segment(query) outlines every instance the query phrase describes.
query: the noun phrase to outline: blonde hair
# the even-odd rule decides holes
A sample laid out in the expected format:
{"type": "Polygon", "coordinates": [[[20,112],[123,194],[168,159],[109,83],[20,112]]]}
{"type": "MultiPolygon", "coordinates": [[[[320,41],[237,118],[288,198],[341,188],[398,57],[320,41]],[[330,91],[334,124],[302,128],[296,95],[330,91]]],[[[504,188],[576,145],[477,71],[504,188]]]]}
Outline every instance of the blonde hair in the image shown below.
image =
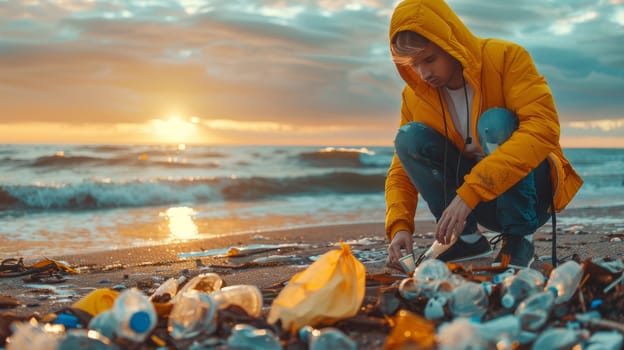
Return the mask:
{"type": "Polygon", "coordinates": [[[399,65],[411,65],[413,57],[425,48],[431,41],[424,36],[412,31],[407,30],[398,32],[394,37],[392,41],[391,48],[392,60],[399,65]]]}

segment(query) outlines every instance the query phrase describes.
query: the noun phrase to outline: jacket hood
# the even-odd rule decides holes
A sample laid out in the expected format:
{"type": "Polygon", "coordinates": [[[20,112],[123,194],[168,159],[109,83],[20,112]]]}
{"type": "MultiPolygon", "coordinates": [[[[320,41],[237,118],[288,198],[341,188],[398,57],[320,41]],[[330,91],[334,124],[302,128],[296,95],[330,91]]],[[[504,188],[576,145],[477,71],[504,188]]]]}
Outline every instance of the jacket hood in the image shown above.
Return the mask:
{"type": "MultiPolygon", "coordinates": [[[[459,61],[464,69],[464,76],[474,86],[479,84],[478,80],[481,68],[481,40],[470,31],[444,0],[405,0],[398,4],[393,13],[390,24],[389,37],[390,44],[398,32],[408,30],[416,32],[430,40],[459,61]]],[[[408,85],[415,90],[426,88],[426,84],[410,67],[397,65],[399,72],[408,85]]]]}

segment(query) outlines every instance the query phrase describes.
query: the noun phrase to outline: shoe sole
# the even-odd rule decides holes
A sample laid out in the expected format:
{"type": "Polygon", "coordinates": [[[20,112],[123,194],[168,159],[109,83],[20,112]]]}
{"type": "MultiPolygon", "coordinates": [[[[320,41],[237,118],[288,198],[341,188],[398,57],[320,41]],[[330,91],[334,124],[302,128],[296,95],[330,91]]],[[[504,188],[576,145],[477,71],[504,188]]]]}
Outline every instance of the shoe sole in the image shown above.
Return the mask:
{"type": "Polygon", "coordinates": [[[461,262],[475,259],[479,258],[486,257],[493,254],[494,252],[494,250],[490,249],[490,251],[482,253],[477,255],[461,258],[460,259],[448,260],[450,262],[461,262]]]}
{"type": "MultiPolygon", "coordinates": [[[[530,268],[532,264],[535,260],[534,256],[530,261],[529,261],[527,266],[523,266],[511,264],[508,265],[508,267],[511,267],[517,269],[521,269],[530,268]]],[[[501,264],[497,262],[493,263],[490,265],[494,267],[501,266],[501,264]]]]}

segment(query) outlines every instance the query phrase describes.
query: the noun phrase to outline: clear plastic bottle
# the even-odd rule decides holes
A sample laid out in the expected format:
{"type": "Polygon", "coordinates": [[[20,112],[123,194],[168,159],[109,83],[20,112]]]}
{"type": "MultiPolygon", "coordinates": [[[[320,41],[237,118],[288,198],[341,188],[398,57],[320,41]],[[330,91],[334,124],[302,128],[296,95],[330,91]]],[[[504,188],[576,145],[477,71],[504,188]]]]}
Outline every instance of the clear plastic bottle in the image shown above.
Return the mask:
{"type": "Polygon", "coordinates": [[[544,286],[544,276],[538,271],[530,268],[526,268],[520,270],[517,274],[508,277],[504,279],[501,287],[503,294],[501,300],[502,306],[508,309],[512,309],[518,305],[523,300],[529,296],[543,290],[544,286]]]}
{"type": "Polygon", "coordinates": [[[407,277],[402,280],[399,285],[398,290],[400,295],[407,300],[411,300],[417,298],[422,295],[422,287],[420,282],[413,277],[407,277]]]}
{"type": "Polygon", "coordinates": [[[22,350],[26,349],[39,350],[57,350],[58,344],[63,335],[64,326],[58,325],[44,329],[34,318],[27,322],[17,322],[12,325],[13,331],[11,336],[7,338],[6,347],[7,350],[22,350]]]}
{"type": "Polygon", "coordinates": [[[217,327],[217,322],[216,315],[218,310],[226,308],[232,305],[236,305],[242,309],[250,316],[255,317],[259,317],[262,311],[263,301],[263,297],[261,292],[257,286],[251,285],[233,285],[221,289],[210,294],[200,292],[196,290],[191,290],[180,294],[179,300],[175,302],[169,316],[168,326],[168,330],[174,339],[192,338],[200,333],[212,334],[217,327]]]}
{"type": "Polygon", "coordinates": [[[533,350],[553,349],[583,349],[585,341],[589,338],[589,331],[585,330],[556,327],[547,329],[538,336],[532,347],[533,350]]]}
{"type": "Polygon", "coordinates": [[[59,342],[56,350],[74,350],[78,349],[99,350],[119,350],[118,346],[111,342],[109,338],[103,336],[97,332],[88,331],[83,329],[71,329],[59,342]]]}
{"type": "Polygon", "coordinates": [[[172,303],[176,303],[183,293],[190,290],[196,290],[200,292],[207,293],[211,293],[215,291],[220,290],[224,283],[222,279],[218,274],[214,273],[203,273],[194,277],[181,287],[174,298],[172,303]]]}
{"type": "Polygon", "coordinates": [[[213,304],[208,294],[199,292],[195,290],[191,290],[178,293],[176,297],[177,301],[173,304],[168,321],[168,331],[174,339],[185,339],[192,338],[203,332],[207,334],[211,334],[216,330],[217,326],[216,320],[208,318],[213,308],[213,304]]]}
{"type": "Polygon", "coordinates": [[[434,295],[438,285],[442,281],[448,279],[451,273],[446,264],[446,263],[436,259],[430,259],[422,262],[414,271],[413,278],[419,282],[419,284],[422,288],[422,292],[423,296],[428,298],[434,295]]]}
{"type": "Polygon", "coordinates": [[[116,325],[115,330],[116,335],[134,342],[139,343],[146,339],[149,334],[155,327],[158,320],[156,312],[152,303],[147,296],[137,289],[132,288],[124,291],[117,298],[111,310],[112,316],[110,321],[116,325]]]}
{"type": "Polygon", "coordinates": [[[315,329],[310,326],[304,326],[299,331],[299,338],[308,344],[308,350],[324,350],[328,349],[337,350],[357,350],[357,344],[339,329],[333,327],[329,327],[321,329],[315,329]]]}
{"type": "Polygon", "coordinates": [[[576,262],[572,260],[569,260],[553,269],[546,284],[545,290],[551,290],[555,295],[555,304],[560,304],[568,301],[573,296],[576,291],[583,276],[583,268],[576,262]]]}
{"type": "Polygon", "coordinates": [[[101,312],[90,320],[88,327],[90,330],[94,330],[98,332],[104,336],[110,339],[114,339],[117,327],[118,327],[116,318],[111,310],[107,311],[101,312]]]}
{"type": "Polygon", "coordinates": [[[225,287],[211,294],[211,297],[214,301],[219,309],[224,309],[232,305],[242,308],[249,316],[258,317],[261,315],[263,304],[263,297],[262,293],[258,287],[254,285],[247,285],[241,284],[239,285],[234,285],[225,287]]]}
{"type": "Polygon", "coordinates": [[[521,302],[515,310],[515,314],[519,319],[523,329],[531,331],[535,331],[541,328],[547,322],[551,310],[554,304],[555,296],[551,291],[544,291],[533,294],[521,302]]]}
{"type": "Polygon", "coordinates": [[[489,304],[489,299],[486,290],[478,283],[470,281],[466,281],[454,289],[448,302],[450,311],[453,317],[462,317],[479,319],[484,315],[488,308],[489,304]]]}
{"type": "Polygon", "coordinates": [[[177,293],[178,287],[178,280],[174,278],[170,278],[167,280],[158,287],[150,297],[150,301],[158,300],[160,302],[170,302],[174,298],[177,293]]]}
{"type": "Polygon", "coordinates": [[[227,348],[231,350],[282,350],[283,348],[278,337],[272,332],[266,329],[259,329],[247,324],[238,324],[233,327],[231,336],[227,339],[227,348]]]}
{"type": "Polygon", "coordinates": [[[507,315],[495,318],[483,323],[477,323],[475,326],[478,331],[478,333],[481,338],[486,340],[497,349],[515,349],[514,344],[519,338],[522,330],[519,319],[513,315],[507,315]]]}

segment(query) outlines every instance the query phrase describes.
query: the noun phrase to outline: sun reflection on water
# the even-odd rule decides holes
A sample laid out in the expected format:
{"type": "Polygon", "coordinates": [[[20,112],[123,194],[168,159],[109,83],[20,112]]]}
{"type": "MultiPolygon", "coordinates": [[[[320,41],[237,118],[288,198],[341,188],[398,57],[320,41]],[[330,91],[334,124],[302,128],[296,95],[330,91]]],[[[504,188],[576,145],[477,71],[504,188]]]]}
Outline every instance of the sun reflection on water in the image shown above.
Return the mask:
{"type": "Polygon", "coordinates": [[[169,222],[168,226],[170,231],[170,235],[172,239],[187,239],[196,238],[198,235],[198,229],[192,218],[192,216],[196,214],[195,210],[189,207],[171,207],[165,212],[163,216],[166,216],[169,222]]]}

